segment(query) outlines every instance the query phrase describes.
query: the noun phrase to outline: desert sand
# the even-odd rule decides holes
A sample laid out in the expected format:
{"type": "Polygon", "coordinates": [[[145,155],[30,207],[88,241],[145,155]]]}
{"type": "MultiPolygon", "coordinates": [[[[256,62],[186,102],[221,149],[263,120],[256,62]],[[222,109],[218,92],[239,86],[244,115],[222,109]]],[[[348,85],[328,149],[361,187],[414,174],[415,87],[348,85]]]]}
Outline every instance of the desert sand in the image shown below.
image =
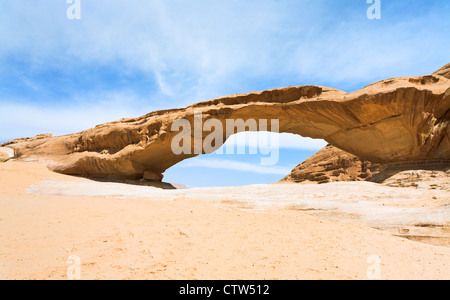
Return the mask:
{"type": "MultiPolygon", "coordinates": [[[[153,112],[143,116],[102,124],[82,132],[61,136],[42,134],[32,138],[20,138],[0,145],[0,279],[70,279],[75,265],[79,279],[450,279],[450,64],[431,75],[387,79],[350,93],[320,86],[297,86],[223,97],[191,105],[185,108],[153,112]],[[195,145],[206,137],[182,131],[190,152],[174,153],[171,142],[179,134],[171,128],[180,118],[195,126],[198,113],[202,114],[198,124],[214,119],[223,125],[228,120],[279,120],[279,131],[325,140],[331,144],[301,164],[277,184],[222,188],[168,189],[178,186],[162,182],[165,171],[182,160],[208,153],[195,145]]],[[[214,143],[217,149],[235,132],[233,128],[214,143]]],[[[238,131],[274,131],[266,127],[250,129],[243,125],[238,131]]]]}
{"type": "Polygon", "coordinates": [[[381,279],[450,279],[450,249],[449,245],[450,193],[447,189],[439,190],[391,187],[369,182],[343,182],[320,185],[312,184],[288,184],[260,185],[248,187],[165,190],[142,186],[100,182],[50,172],[44,164],[11,160],[0,165],[0,279],[67,279],[68,258],[73,255],[80,257],[81,279],[368,279],[367,273],[372,263],[369,258],[376,255],[381,259],[380,270],[381,279]]]}

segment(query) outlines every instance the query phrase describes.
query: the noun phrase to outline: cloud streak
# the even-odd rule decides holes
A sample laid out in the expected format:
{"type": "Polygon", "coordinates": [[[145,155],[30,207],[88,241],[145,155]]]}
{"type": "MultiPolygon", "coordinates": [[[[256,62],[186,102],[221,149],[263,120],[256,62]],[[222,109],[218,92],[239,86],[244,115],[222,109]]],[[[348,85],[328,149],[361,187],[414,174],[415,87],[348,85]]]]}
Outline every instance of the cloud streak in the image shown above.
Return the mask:
{"type": "Polygon", "coordinates": [[[241,172],[245,172],[261,174],[265,174],[285,176],[291,171],[291,168],[279,166],[264,166],[230,160],[208,159],[207,160],[199,159],[192,159],[183,163],[178,167],[185,168],[206,168],[219,169],[232,170],[241,172]]]}
{"type": "MultiPolygon", "coordinates": [[[[251,150],[253,153],[271,153],[275,148],[286,149],[309,150],[319,150],[327,145],[327,142],[321,140],[313,139],[292,134],[264,132],[243,132],[231,136],[221,148],[239,149],[244,148],[248,154],[251,150]]],[[[226,150],[222,150],[223,153],[226,153],[226,150]]]]}
{"type": "Polygon", "coordinates": [[[132,109],[128,104],[135,101],[133,95],[118,93],[108,93],[104,94],[90,94],[71,104],[38,106],[25,103],[0,103],[0,140],[6,141],[21,137],[29,137],[43,133],[52,133],[56,135],[62,135],[82,131],[94,127],[99,124],[120,119],[122,118],[139,116],[144,113],[132,109]]]}

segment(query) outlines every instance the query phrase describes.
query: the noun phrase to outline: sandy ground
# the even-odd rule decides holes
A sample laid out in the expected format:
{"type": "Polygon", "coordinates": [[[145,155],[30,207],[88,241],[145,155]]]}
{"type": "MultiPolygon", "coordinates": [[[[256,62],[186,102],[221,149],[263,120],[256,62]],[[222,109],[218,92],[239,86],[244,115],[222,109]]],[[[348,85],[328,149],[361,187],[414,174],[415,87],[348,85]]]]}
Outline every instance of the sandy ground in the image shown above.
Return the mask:
{"type": "Polygon", "coordinates": [[[393,188],[367,183],[348,183],[324,185],[263,185],[247,187],[165,191],[147,187],[99,182],[52,173],[40,164],[9,161],[0,165],[0,279],[67,279],[67,271],[74,265],[67,259],[72,256],[79,257],[81,279],[368,279],[368,271],[379,269],[382,279],[450,279],[450,247],[446,246],[448,235],[447,226],[450,220],[449,191],[435,191],[406,188],[393,188]],[[423,240],[428,236],[432,244],[412,240],[423,235],[423,240]],[[373,257],[380,257],[380,266],[374,263],[373,257]]]}

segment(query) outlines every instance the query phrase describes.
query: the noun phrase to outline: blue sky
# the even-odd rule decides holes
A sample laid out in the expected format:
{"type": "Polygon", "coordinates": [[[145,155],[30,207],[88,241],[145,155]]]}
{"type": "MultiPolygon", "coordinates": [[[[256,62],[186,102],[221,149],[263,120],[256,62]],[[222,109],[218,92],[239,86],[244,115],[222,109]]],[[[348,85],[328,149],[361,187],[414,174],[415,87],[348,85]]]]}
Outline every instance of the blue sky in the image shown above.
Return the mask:
{"type": "MultiPolygon", "coordinates": [[[[0,0],[0,141],[50,132],[59,135],[83,130],[104,122],[142,115],[155,110],[186,106],[192,103],[225,95],[293,85],[315,84],[353,91],[373,82],[391,77],[429,74],[450,61],[450,0],[381,0],[382,20],[369,20],[366,16],[367,0],[230,0],[226,1],[138,0],[81,0],[81,20],[67,20],[66,11],[69,6],[64,0],[0,0]]],[[[206,186],[218,182],[228,185],[271,182],[280,178],[281,170],[290,169],[321,147],[324,143],[291,137],[281,144],[282,160],[272,174],[258,168],[250,172],[236,164],[225,170],[215,157],[202,156],[168,171],[165,178],[195,186],[190,171],[209,180],[201,180],[206,186]],[[214,160],[216,168],[206,168],[203,160],[214,160]]],[[[255,156],[221,156],[220,160],[257,164],[255,156]]]]}

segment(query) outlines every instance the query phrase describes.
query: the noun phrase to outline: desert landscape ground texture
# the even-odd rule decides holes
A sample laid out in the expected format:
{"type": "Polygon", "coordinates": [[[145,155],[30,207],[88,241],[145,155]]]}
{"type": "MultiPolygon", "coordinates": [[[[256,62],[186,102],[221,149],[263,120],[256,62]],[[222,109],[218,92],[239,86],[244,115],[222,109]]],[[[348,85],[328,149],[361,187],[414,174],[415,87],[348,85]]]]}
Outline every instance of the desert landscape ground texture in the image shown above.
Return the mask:
{"type": "Polygon", "coordinates": [[[0,279],[67,279],[68,258],[74,255],[80,259],[81,279],[371,279],[372,257],[379,258],[380,279],[450,279],[450,64],[431,75],[388,79],[351,93],[315,86],[293,87],[226,97],[195,104],[187,108],[151,113],[142,117],[103,124],[83,132],[64,136],[43,135],[11,141],[0,146],[0,279]],[[231,118],[280,119],[280,131],[326,140],[330,145],[297,167],[279,183],[241,187],[182,189],[161,182],[165,170],[184,159],[196,155],[175,155],[169,149],[174,133],[168,129],[177,118],[191,120],[198,109],[207,117],[222,120],[231,118]]]}

